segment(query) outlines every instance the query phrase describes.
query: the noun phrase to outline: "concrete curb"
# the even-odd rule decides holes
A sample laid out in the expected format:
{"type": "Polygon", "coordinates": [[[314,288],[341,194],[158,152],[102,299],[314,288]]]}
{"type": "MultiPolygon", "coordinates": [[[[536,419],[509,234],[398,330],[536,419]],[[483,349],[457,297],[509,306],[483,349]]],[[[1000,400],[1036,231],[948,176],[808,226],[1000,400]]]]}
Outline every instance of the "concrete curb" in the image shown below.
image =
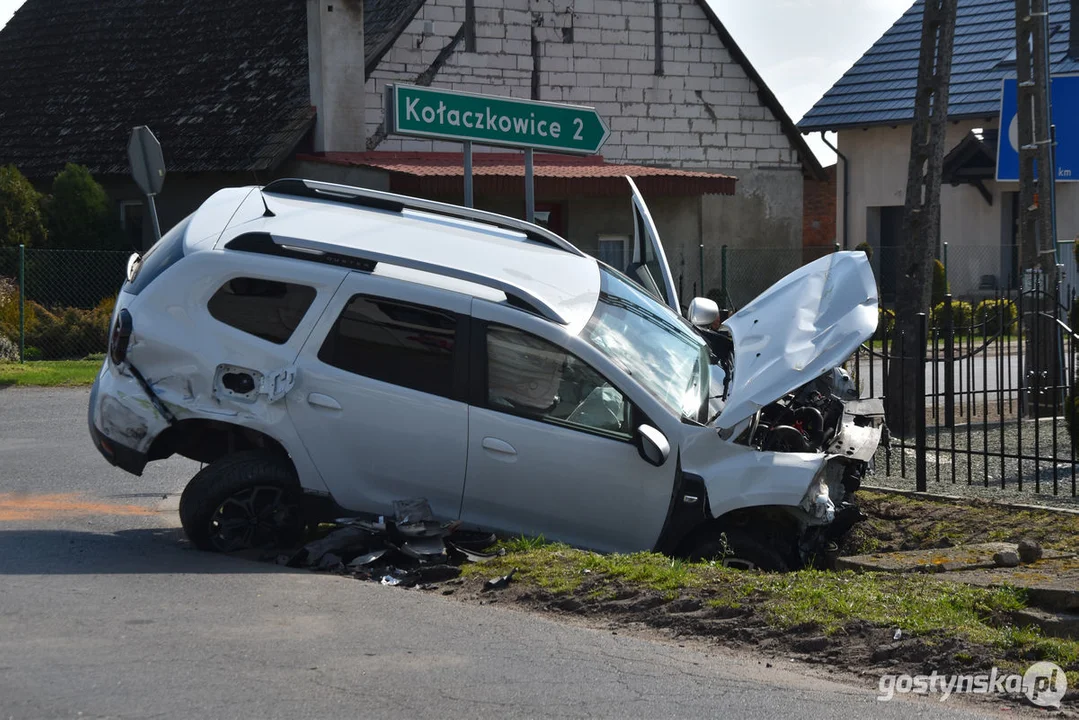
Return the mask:
{"type": "MultiPolygon", "coordinates": [[[[904,496],[939,502],[956,502],[970,504],[973,498],[907,490],[880,486],[872,486],[862,484],[861,489],[874,492],[900,494],[904,496]]],[[[1026,511],[1046,511],[1079,516],[1079,509],[1073,509],[1048,506],[1013,503],[989,500],[982,501],[1002,508],[1026,511]]]]}

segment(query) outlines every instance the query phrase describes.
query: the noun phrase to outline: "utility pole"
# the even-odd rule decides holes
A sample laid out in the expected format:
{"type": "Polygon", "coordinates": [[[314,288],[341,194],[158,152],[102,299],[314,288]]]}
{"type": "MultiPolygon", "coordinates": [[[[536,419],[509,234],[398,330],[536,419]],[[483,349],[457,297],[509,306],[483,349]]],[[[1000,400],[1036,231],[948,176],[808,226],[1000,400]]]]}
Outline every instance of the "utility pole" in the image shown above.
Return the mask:
{"type": "Polygon", "coordinates": [[[924,10],[903,222],[903,243],[897,268],[896,338],[903,337],[892,346],[905,357],[902,364],[893,364],[888,379],[886,410],[888,426],[898,433],[907,437],[915,431],[917,414],[924,406],[924,398],[915,397],[920,378],[924,378],[925,345],[916,339],[925,335],[919,332],[919,313],[928,313],[931,293],[932,268],[940,231],[940,194],[957,0],[926,0],[924,10]]]}
{"type": "Polygon", "coordinates": [[[1016,54],[1019,166],[1019,224],[1018,228],[1019,260],[1022,273],[1023,308],[1026,339],[1025,407],[1030,415],[1037,416],[1053,412],[1058,405],[1046,390],[1060,386],[1058,350],[1059,334],[1053,321],[1043,313],[1052,315],[1056,298],[1056,264],[1054,226],[1054,183],[1056,171],[1053,160],[1049,91],[1048,34],[1047,0],[1016,0],[1016,54]]]}

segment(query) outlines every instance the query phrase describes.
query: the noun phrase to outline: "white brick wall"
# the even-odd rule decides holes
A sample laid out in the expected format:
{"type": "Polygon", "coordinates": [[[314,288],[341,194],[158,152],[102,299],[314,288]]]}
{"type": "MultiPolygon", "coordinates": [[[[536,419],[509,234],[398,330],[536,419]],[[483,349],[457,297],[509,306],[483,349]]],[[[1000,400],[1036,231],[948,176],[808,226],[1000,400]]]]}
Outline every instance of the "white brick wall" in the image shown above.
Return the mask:
{"type": "MultiPolygon", "coordinates": [[[[734,61],[695,0],[663,0],[663,76],[655,76],[653,3],[649,2],[613,0],[476,0],[476,53],[465,52],[463,40],[435,76],[432,85],[457,90],[530,98],[533,68],[532,36],[539,40],[539,99],[593,105],[609,124],[613,133],[601,151],[608,160],[657,163],[681,167],[718,170],[763,167],[798,168],[797,154],[770,110],[760,104],[755,85],[734,61]]],[[[412,83],[424,73],[460,27],[464,17],[464,0],[429,0],[366,82],[368,138],[376,135],[383,121],[383,88],[388,81],[412,83]],[[423,33],[429,20],[432,34],[423,33]]],[[[459,145],[388,136],[378,146],[379,150],[457,150],[459,145]]]]}

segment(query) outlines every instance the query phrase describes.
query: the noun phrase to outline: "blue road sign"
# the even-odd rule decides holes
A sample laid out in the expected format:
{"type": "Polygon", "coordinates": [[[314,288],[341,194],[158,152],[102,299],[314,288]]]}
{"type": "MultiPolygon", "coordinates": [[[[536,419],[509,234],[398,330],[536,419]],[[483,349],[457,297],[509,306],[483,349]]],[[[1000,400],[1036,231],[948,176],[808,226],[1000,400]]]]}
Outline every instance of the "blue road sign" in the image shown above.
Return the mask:
{"type": "MultiPolygon", "coordinates": [[[[1052,77],[1051,88],[1053,111],[1053,121],[1056,125],[1056,181],[1079,181],[1079,76],[1052,77]]],[[[1017,181],[1019,173],[1017,103],[1017,80],[1013,79],[1003,79],[997,160],[997,181],[1017,181]]]]}

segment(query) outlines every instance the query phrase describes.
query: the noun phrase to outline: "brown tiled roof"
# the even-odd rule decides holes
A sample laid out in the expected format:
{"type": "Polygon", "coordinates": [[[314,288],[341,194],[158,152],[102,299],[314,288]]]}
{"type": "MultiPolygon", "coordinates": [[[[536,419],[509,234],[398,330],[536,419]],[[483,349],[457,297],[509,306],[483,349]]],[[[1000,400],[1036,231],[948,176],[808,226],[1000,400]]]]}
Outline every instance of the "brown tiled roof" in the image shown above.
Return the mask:
{"type": "MultiPolygon", "coordinates": [[[[534,167],[537,191],[554,195],[582,191],[592,195],[623,195],[629,192],[623,177],[631,176],[644,193],[658,195],[734,194],[736,178],[721,174],[651,166],[626,165],[607,162],[601,157],[579,157],[551,154],[534,154],[534,167]]],[[[463,153],[437,152],[368,152],[364,153],[328,153],[301,155],[298,159],[337,165],[380,169],[390,173],[392,190],[436,195],[458,192],[463,182],[463,153]]],[[[524,178],[523,153],[479,152],[473,155],[473,174],[477,192],[496,194],[517,193],[518,185],[505,186],[506,178],[524,178]]]]}
{"type": "Polygon", "coordinates": [[[126,145],[132,126],[147,124],[161,141],[168,169],[173,172],[263,170],[271,167],[293,148],[314,117],[309,100],[305,2],[296,0],[27,0],[0,33],[0,163],[14,163],[29,177],[48,177],[69,161],[87,165],[95,174],[127,173],[126,145]]]}

